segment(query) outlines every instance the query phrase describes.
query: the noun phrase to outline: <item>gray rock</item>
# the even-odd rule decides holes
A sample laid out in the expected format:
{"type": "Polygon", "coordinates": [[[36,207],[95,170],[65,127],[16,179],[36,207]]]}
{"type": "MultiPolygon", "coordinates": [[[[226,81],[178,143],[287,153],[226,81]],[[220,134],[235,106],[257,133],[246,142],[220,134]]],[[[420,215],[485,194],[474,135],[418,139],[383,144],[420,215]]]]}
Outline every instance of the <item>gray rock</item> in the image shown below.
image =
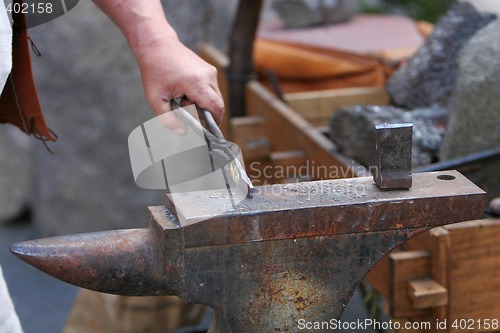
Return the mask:
{"type": "Polygon", "coordinates": [[[232,26],[232,21],[239,1],[225,0],[162,0],[163,5],[168,21],[177,32],[180,39],[191,49],[196,50],[200,41],[206,41],[211,43],[223,51],[227,45],[229,33],[232,26]]]}
{"type": "Polygon", "coordinates": [[[329,24],[346,22],[352,19],[356,15],[360,12],[360,7],[358,1],[346,0],[323,0],[324,23],[329,24]]]}
{"type": "MultiPolygon", "coordinates": [[[[51,235],[144,226],[148,223],[146,206],[163,204],[164,198],[163,191],[144,190],[137,187],[134,182],[129,159],[127,141],[128,135],[133,129],[154,116],[144,96],[140,75],[134,58],[122,34],[91,2],[81,1],[75,9],[58,19],[33,29],[30,34],[43,56],[33,59],[36,79],[42,105],[49,127],[60,136],[57,143],[49,145],[56,155],[50,155],[40,144],[36,152],[36,180],[35,220],[44,235],[51,235]]],[[[175,26],[181,39],[191,36],[185,43],[194,48],[205,32],[204,10],[216,2],[194,1],[173,1],[164,1],[169,21],[175,26]]],[[[220,45],[225,43],[224,26],[230,27],[231,15],[226,12],[225,23],[212,23],[211,38],[220,45]]],[[[218,21],[223,13],[216,13],[218,21]]]]}
{"type": "Polygon", "coordinates": [[[285,27],[290,28],[297,28],[325,24],[338,23],[348,21],[359,12],[359,5],[357,1],[347,0],[276,0],[271,4],[284,23],[285,27]]]}
{"type": "Polygon", "coordinates": [[[28,206],[31,200],[31,196],[34,186],[32,179],[32,168],[33,164],[32,153],[32,139],[15,127],[11,125],[2,125],[0,132],[0,163],[1,167],[0,180],[0,223],[8,221],[17,216],[22,210],[28,206]]]}
{"type": "Polygon", "coordinates": [[[330,123],[330,137],[338,146],[341,152],[367,166],[373,166],[376,159],[375,142],[375,126],[384,123],[392,124],[399,123],[413,123],[413,135],[412,166],[428,165],[435,160],[440,147],[443,133],[442,126],[442,119],[445,118],[446,110],[440,109],[419,109],[412,111],[389,106],[382,107],[378,106],[357,105],[357,106],[341,108],[334,113],[330,123]]]}
{"type": "Polygon", "coordinates": [[[471,4],[464,2],[455,5],[446,13],[436,25],[434,30],[424,44],[405,65],[392,75],[387,84],[387,89],[395,105],[409,109],[437,105],[443,107],[447,107],[450,96],[454,88],[457,70],[456,56],[466,41],[479,30],[494,20],[496,16],[491,14],[482,14],[476,11],[471,4]]]}
{"type": "Polygon", "coordinates": [[[318,25],[322,22],[322,18],[319,11],[315,8],[311,7],[306,1],[300,0],[278,0],[273,2],[273,7],[283,21],[285,27],[290,28],[297,28],[318,25]]]}
{"type": "MultiPolygon", "coordinates": [[[[463,48],[458,56],[459,72],[457,80],[457,86],[450,104],[451,114],[441,153],[441,159],[446,160],[464,156],[486,150],[500,147],[500,96],[498,88],[500,84],[500,20],[496,20],[476,34],[463,48]]],[[[470,176],[473,181],[488,192],[490,198],[500,195],[500,157],[482,165],[478,172],[470,176]]]]}
{"type": "Polygon", "coordinates": [[[491,208],[492,213],[496,215],[496,216],[500,216],[500,197],[497,197],[490,201],[489,206],[490,210],[491,208]]]}

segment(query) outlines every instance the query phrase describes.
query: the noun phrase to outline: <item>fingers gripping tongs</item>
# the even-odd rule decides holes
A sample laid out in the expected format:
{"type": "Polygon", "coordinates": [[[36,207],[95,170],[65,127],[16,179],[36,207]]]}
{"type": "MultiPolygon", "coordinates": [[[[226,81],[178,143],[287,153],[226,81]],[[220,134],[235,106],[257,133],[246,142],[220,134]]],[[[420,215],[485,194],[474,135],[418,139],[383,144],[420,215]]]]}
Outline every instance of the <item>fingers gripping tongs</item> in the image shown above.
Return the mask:
{"type": "MultiPolygon", "coordinates": [[[[212,167],[213,171],[223,168],[225,172],[223,172],[228,189],[236,187],[241,191],[245,192],[248,198],[252,198],[253,186],[240,160],[240,148],[234,143],[225,139],[223,134],[214,119],[211,113],[207,110],[203,110],[197,109],[202,116],[208,130],[201,126],[201,130],[209,149],[212,167]]],[[[172,108],[175,108],[177,113],[187,125],[194,129],[200,128],[200,125],[196,119],[175,100],[172,100],[172,108]]]]}

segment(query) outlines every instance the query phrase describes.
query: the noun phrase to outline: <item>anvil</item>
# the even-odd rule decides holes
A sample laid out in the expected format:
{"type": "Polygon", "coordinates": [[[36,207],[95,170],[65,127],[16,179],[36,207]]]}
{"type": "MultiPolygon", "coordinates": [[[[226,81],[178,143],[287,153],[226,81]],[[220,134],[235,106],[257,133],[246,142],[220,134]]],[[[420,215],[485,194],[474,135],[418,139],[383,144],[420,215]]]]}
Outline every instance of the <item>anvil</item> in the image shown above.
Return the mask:
{"type": "MultiPolygon", "coordinates": [[[[215,316],[209,332],[228,333],[297,332],[299,322],[328,322],[339,317],[353,292],[366,273],[384,256],[401,243],[422,232],[441,225],[482,218],[485,193],[457,171],[414,174],[412,188],[408,190],[381,191],[369,177],[255,187],[254,199],[246,199],[234,208],[229,205],[226,212],[215,216],[210,215],[210,207],[227,203],[226,192],[188,192],[174,211],[165,206],[149,207],[151,222],[149,228],[110,231],[41,239],[11,245],[11,251],[23,260],[55,277],[78,286],[102,292],[124,295],[177,295],[187,302],[204,304],[214,308],[215,316]],[[182,214],[184,223],[180,223],[176,214],[182,214]]],[[[330,327],[317,332],[336,331],[330,327]]]]}

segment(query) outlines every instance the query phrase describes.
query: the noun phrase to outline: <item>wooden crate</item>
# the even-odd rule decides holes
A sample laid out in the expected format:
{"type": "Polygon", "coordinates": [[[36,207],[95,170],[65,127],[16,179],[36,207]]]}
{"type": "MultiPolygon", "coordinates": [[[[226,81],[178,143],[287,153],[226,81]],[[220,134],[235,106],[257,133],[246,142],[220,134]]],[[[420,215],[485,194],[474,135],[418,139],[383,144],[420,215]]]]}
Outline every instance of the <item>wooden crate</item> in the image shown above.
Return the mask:
{"type": "Polygon", "coordinates": [[[437,228],[422,234],[405,243],[379,263],[368,275],[366,280],[386,297],[388,304],[387,314],[396,320],[419,322],[428,321],[435,324],[437,320],[446,322],[447,329],[439,331],[448,332],[500,332],[500,257],[500,219],[485,219],[460,223],[437,228]]]}
{"type": "MultiPolygon", "coordinates": [[[[446,321],[447,330],[438,330],[433,326],[432,331],[455,332],[489,332],[500,331],[500,327],[494,326],[492,320],[500,320],[500,267],[500,220],[482,220],[461,223],[434,229],[418,236],[404,244],[384,259],[368,274],[366,281],[374,286],[387,300],[387,313],[391,319],[401,324],[408,323],[446,321]],[[474,330],[465,329],[470,323],[474,324],[474,330]],[[485,329],[486,320],[490,320],[490,329],[485,329]],[[454,323],[458,324],[456,329],[452,327],[454,323]]],[[[383,105],[388,103],[388,96],[382,89],[370,87],[287,94],[282,101],[256,81],[250,81],[247,86],[247,117],[227,119],[228,126],[224,129],[226,136],[241,147],[248,173],[256,185],[289,181],[296,179],[316,179],[343,178],[368,175],[366,168],[340,153],[334,143],[325,136],[323,128],[328,125],[331,116],[338,107],[361,103],[383,105]],[[285,177],[272,177],[262,176],[266,167],[299,169],[306,170],[305,174],[285,177]],[[316,171],[323,167],[334,172],[323,173],[316,171]]],[[[201,52],[204,58],[218,67],[221,74],[228,59],[212,47],[204,45],[201,52]]],[[[227,83],[223,74],[220,78],[222,90],[225,95],[227,83]]],[[[417,330],[405,330],[401,332],[424,332],[417,330]]]]}
{"type": "Polygon", "coordinates": [[[389,101],[388,95],[383,88],[371,87],[362,87],[358,88],[349,88],[297,93],[286,94],[285,99],[290,108],[300,115],[312,125],[316,127],[323,127],[328,125],[333,114],[339,107],[350,106],[360,104],[387,105],[389,101]]]}

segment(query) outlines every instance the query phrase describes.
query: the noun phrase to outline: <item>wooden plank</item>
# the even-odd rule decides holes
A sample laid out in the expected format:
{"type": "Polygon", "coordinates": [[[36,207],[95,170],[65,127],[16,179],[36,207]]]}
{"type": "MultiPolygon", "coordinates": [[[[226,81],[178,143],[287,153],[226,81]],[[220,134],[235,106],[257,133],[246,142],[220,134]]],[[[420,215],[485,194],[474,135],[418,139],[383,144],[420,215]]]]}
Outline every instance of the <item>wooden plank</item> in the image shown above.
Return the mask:
{"type": "Polygon", "coordinates": [[[500,225],[500,218],[484,218],[486,219],[479,220],[475,220],[462,222],[448,225],[441,227],[449,231],[455,230],[458,229],[468,229],[472,228],[474,229],[493,228],[492,231],[497,229],[496,228],[500,225]]]}
{"type": "Polygon", "coordinates": [[[438,283],[434,280],[430,278],[426,278],[422,279],[416,279],[408,281],[408,294],[413,301],[413,305],[415,309],[424,309],[438,307],[446,305],[448,301],[448,294],[447,289],[438,283]]]}
{"type": "Polygon", "coordinates": [[[269,185],[273,184],[273,178],[267,177],[268,170],[273,168],[271,158],[265,158],[258,160],[259,159],[251,160],[245,159],[245,167],[247,174],[251,180],[253,185],[256,186],[269,185]]]}
{"type": "Polygon", "coordinates": [[[425,251],[403,251],[390,254],[389,259],[390,272],[389,303],[389,310],[391,318],[409,318],[430,316],[430,309],[415,309],[412,300],[409,296],[407,290],[408,281],[416,279],[426,278],[430,276],[431,270],[431,260],[429,252],[425,251]]]}
{"type": "Polygon", "coordinates": [[[237,142],[245,142],[257,138],[265,137],[265,129],[264,118],[261,116],[250,116],[246,117],[236,117],[231,119],[231,125],[233,129],[234,133],[232,141],[237,142]]]}
{"type": "Polygon", "coordinates": [[[291,151],[275,152],[271,153],[271,161],[274,172],[273,171],[274,179],[274,183],[290,183],[300,181],[305,181],[310,179],[307,168],[306,157],[305,152],[298,150],[300,151],[291,151]]]}
{"type": "Polygon", "coordinates": [[[273,151],[301,150],[306,152],[307,161],[310,175],[315,179],[329,179],[346,178],[361,175],[366,175],[367,170],[353,160],[345,157],[338,152],[334,143],[323,135],[314,127],[287,105],[273,95],[264,87],[260,83],[253,81],[248,84],[247,97],[247,110],[249,114],[258,115],[265,117],[266,129],[267,136],[271,143],[273,151]]]}
{"type": "MultiPolygon", "coordinates": [[[[447,288],[448,288],[450,281],[449,271],[451,263],[450,260],[450,249],[449,245],[450,239],[450,233],[443,227],[439,227],[429,231],[428,236],[432,245],[430,247],[432,261],[431,264],[431,275],[436,282],[447,288]]],[[[441,321],[446,320],[449,312],[449,303],[446,303],[438,307],[434,307],[431,312],[433,317],[441,321]]],[[[439,331],[445,331],[444,329],[439,331]]]]}
{"type": "Polygon", "coordinates": [[[289,167],[293,168],[297,168],[305,165],[306,159],[305,160],[306,155],[303,151],[299,150],[294,151],[290,151],[276,152],[271,153],[271,160],[275,167],[281,167],[285,168],[289,167]]]}
{"type": "MultiPolygon", "coordinates": [[[[389,256],[385,256],[379,263],[377,263],[374,267],[367,275],[365,278],[365,282],[369,283],[375,290],[385,297],[385,299],[389,299],[389,290],[390,288],[389,283],[390,279],[389,274],[389,256]]],[[[393,254],[397,252],[399,250],[394,250],[393,254]]]]}
{"type": "MultiPolygon", "coordinates": [[[[476,320],[475,331],[492,332],[500,329],[478,329],[477,319],[500,319],[500,273],[500,219],[485,219],[487,220],[470,221],[445,227],[450,233],[450,259],[452,263],[450,267],[450,283],[448,287],[450,294],[449,321],[464,319],[476,320]]],[[[470,330],[459,329],[452,332],[466,332],[470,330]]]]}
{"type": "MultiPolygon", "coordinates": [[[[449,266],[451,263],[449,260],[449,232],[443,227],[438,227],[420,235],[404,243],[400,248],[406,250],[423,250],[428,251],[431,255],[431,271],[430,276],[437,282],[446,288],[448,288],[449,282],[449,266]]],[[[449,303],[439,307],[432,308],[431,313],[432,317],[441,320],[443,320],[447,318],[449,303]]]]}
{"type": "Polygon", "coordinates": [[[265,138],[257,139],[247,141],[244,145],[239,145],[244,159],[245,165],[249,166],[253,163],[256,162],[270,159],[270,154],[271,150],[269,141],[265,138]]]}
{"type": "Polygon", "coordinates": [[[265,134],[264,118],[260,116],[251,116],[249,117],[237,117],[231,119],[232,137],[231,141],[237,144],[241,149],[246,164],[248,165],[255,161],[267,160],[269,158],[271,150],[271,146],[265,134]]]}
{"type": "Polygon", "coordinates": [[[291,108],[315,126],[324,126],[328,124],[333,113],[340,107],[361,104],[387,105],[389,101],[389,97],[384,88],[376,87],[361,87],[359,88],[348,88],[319,91],[295,93],[290,93],[285,95],[285,99],[291,108]]]}
{"type": "MultiPolygon", "coordinates": [[[[497,301],[500,297],[500,277],[498,273],[500,269],[500,219],[486,219],[485,220],[469,221],[437,228],[420,235],[405,243],[402,247],[407,250],[424,249],[431,253],[431,274],[434,279],[439,279],[446,282],[440,283],[448,290],[449,300],[447,305],[432,309],[430,314],[434,321],[447,319],[448,332],[466,332],[471,331],[466,329],[453,329],[451,326],[455,320],[467,319],[469,323],[475,321],[476,332],[493,332],[499,329],[479,329],[477,320],[488,319],[497,319],[500,312],[500,306],[497,301]]],[[[399,307],[401,303],[394,306],[399,307]]]]}

